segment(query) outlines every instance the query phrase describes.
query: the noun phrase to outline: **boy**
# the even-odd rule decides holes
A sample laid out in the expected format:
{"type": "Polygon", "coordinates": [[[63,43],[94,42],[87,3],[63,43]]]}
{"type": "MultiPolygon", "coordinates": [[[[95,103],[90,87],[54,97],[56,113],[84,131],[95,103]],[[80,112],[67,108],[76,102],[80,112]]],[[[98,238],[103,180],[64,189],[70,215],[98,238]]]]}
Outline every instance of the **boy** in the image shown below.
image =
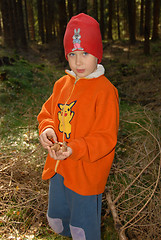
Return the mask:
{"type": "Polygon", "coordinates": [[[67,70],[65,75],[55,83],[52,95],[44,104],[38,117],[39,125],[40,141],[43,147],[47,149],[49,153],[45,164],[42,176],[43,179],[50,179],[49,192],[49,201],[47,217],[49,224],[55,232],[65,236],[71,236],[75,240],[101,240],[100,228],[101,222],[101,206],[102,196],[114,157],[115,147],[117,140],[118,127],[119,123],[118,94],[116,89],[104,75],[104,68],[100,64],[103,52],[101,35],[98,22],[88,15],[82,13],[72,17],[67,26],[64,38],[64,43],[65,55],[69,63],[71,71],[67,70]],[[67,148],[65,152],[61,150],[52,150],[53,142],[67,142],[67,148]]]}

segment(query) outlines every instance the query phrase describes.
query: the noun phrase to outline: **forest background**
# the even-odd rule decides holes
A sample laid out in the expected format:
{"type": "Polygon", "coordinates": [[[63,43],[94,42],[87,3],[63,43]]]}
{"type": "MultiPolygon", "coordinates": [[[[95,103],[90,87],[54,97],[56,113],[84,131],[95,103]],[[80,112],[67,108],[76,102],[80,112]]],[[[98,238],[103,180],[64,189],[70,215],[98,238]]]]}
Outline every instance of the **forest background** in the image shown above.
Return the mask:
{"type": "Polygon", "coordinates": [[[103,41],[104,53],[102,63],[106,70],[106,75],[109,79],[118,89],[120,98],[120,126],[115,158],[103,197],[102,206],[102,239],[116,240],[133,239],[160,239],[161,233],[161,190],[160,181],[161,153],[160,139],[161,93],[161,23],[160,18],[161,0],[37,0],[0,0],[0,137],[0,159],[1,163],[0,170],[0,239],[66,239],[54,234],[47,224],[46,218],[48,183],[41,180],[41,175],[47,153],[41,148],[38,138],[38,124],[36,118],[44,101],[50,96],[55,81],[61,77],[68,66],[64,56],[63,43],[63,37],[66,25],[71,17],[81,12],[91,15],[99,21],[103,41]]]}

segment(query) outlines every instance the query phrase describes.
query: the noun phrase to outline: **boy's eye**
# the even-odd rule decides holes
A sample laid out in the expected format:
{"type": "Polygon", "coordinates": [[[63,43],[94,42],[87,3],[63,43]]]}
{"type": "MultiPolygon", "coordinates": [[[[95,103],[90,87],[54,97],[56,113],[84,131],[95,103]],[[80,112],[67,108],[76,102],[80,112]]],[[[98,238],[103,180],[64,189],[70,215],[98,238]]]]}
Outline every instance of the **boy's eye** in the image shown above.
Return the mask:
{"type": "Polygon", "coordinates": [[[84,57],[85,56],[89,54],[87,52],[83,52],[84,57]]]}
{"type": "Polygon", "coordinates": [[[69,56],[74,56],[76,54],[73,53],[69,53],[69,56]]]}

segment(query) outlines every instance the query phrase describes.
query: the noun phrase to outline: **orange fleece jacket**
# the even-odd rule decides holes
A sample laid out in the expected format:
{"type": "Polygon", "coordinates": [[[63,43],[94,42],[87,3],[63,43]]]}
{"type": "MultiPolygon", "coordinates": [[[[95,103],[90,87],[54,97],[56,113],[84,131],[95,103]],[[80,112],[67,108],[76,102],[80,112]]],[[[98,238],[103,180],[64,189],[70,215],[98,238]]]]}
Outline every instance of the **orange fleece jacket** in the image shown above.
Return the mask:
{"type": "MultiPolygon", "coordinates": [[[[65,140],[72,149],[73,151],[72,155],[68,158],[60,162],[57,172],[64,177],[64,182],[65,186],[79,194],[84,195],[94,195],[102,193],[104,190],[114,157],[115,148],[117,141],[117,136],[119,124],[119,113],[118,94],[117,90],[103,74],[97,74],[96,77],[86,78],[79,79],[77,82],[74,76],[68,73],[55,83],[52,94],[43,106],[41,111],[38,116],[39,126],[39,134],[41,134],[45,129],[50,127],[54,129],[60,142],[63,142],[63,135],[62,131],[64,130],[65,134],[65,140]],[[63,108],[65,103],[68,98],[68,101],[65,107],[63,122],[62,120],[63,108]]],[[[44,180],[51,178],[55,173],[54,169],[55,169],[56,160],[52,159],[48,153],[42,176],[44,180]]]]}

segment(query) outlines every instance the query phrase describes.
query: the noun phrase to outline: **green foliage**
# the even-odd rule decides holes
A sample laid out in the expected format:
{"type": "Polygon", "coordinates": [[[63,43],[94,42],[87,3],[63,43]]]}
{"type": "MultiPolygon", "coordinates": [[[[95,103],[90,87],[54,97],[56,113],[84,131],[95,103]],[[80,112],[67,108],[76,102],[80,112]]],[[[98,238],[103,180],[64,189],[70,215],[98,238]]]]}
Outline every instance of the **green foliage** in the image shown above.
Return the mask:
{"type": "Polygon", "coordinates": [[[2,66],[0,71],[6,74],[6,76],[1,83],[1,91],[4,90],[12,95],[17,96],[14,94],[19,93],[24,89],[28,89],[28,91],[31,87],[31,83],[33,82],[33,77],[32,66],[25,61],[21,60],[22,61],[17,61],[11,65],[8,66],[4,65],[3,68],[2,66]],[[19,71],[21,68],[21,72],[19,71]]]}
{"type": "Polygon", "coordinates": [[[12,140],[16,139],[19,134],[23,135],[26,132],[25,127],[29,124],[33,126],[37,129],[36,121],[36,117],[39,112],[44,101],[48,98],[52,91],[53,85],[55,80],[59,78],[59,74],[53,74],[53,69],[43,65],[32,64],[23,59],[19,61],[16,61],[13,65],[9,66],[4,66],[0,67],[0,73],[5,72],[7,78],[0,82],[0,100],[1,104],[0,108],[2,116],[0,122],[0,132],[3,139],[8,139],[10,134],[12,140]]]}

